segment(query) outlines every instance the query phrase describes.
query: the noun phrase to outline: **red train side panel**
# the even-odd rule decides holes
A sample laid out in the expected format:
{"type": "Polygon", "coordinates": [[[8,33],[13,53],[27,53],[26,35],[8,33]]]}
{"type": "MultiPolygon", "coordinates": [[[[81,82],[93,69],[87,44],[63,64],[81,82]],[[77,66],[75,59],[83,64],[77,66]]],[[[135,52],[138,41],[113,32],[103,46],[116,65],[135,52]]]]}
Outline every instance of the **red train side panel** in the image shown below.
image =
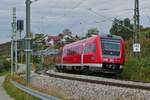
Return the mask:
{"type": "Polygon", "coordinates": [[[97,36],[90,37],[90,38],[78,41],[64,46],[61,62],[61,64],[57,64],[57,69],[62,69],[77,70],[75,69],[82,70],[87,70],[107,72],[114,72],[114,71],[122,69],[122,65],[124,64],[124,58],[125,54],[124,47],[124,41],[121,37],[117,36],[107,35],[101,36],[97,35],[97,36]]]}

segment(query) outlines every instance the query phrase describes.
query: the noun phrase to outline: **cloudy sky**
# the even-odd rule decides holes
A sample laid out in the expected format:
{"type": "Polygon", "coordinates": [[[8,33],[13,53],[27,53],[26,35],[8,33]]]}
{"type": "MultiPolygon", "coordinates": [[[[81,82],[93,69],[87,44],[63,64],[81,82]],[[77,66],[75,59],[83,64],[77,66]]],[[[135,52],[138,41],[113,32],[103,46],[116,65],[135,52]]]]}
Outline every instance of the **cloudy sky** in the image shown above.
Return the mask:
{"type": "MultiPolygon", "coordinates": [[[[77,34],[81,36],[84,36],[88,29],[91,28],[96,27],[99,29],[100,33],[108,33],[112,23],[113,18],[118,18],[122,19],[127,17],[131,19],[133,22],[133,16],[134,0],[38,0],[38,1],[31,4],[32,8],[31,9],[31,31],[34,33],[44,33],[53,35],[57,35],[57,34],[62,32],[64,28],[69,28],[74,33],[72,34],[77,34]]],[[[0,43],[3,43],[10,40],[11,33],[12,29],[11,27],[12,17],[12,8],[16,6],[17,12],[17,19],[25,19],[25,0],[1,0],[0,7],[0,43]]],[[[140,19],[141,19],[140,23],[146,27],[150,26],[150,0],[140,0],[140,19]]],[[[25,34],[25,31],[22,33],[25,34]]]]}

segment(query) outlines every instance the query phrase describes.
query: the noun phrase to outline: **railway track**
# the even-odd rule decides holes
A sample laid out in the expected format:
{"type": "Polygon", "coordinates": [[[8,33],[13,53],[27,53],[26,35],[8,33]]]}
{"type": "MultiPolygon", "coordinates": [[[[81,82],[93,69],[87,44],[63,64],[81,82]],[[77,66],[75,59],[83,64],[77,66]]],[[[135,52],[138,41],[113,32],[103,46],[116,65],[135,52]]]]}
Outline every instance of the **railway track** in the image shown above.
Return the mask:
{"type": "Polygon", "coordinates": [[[78,81],[82,82],[86,82],[94,84],[97,84],[106,85],[120,87],[135,89],[138,89],[150,91],[150,83],[141,83],[139,82],[125,81],[113,79],[104,78],[91,76],[79,75],[70,74],[66,73],[68,74],[64,73],[61,73],[50,70],[51,71],[47,71],[45,74],[51,77],[59,78],[64,79],[78,81]]]}

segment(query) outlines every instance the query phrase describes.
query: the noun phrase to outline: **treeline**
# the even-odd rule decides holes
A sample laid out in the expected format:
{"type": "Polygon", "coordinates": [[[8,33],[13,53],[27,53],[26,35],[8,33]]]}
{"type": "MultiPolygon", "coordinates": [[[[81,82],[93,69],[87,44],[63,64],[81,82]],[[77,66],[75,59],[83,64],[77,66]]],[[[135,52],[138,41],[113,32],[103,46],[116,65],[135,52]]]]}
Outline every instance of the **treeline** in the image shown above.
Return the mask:
{"type": "Polygon", "coordinates": [[[10,64],[11,66],[10,61],[10,42],[6,42],[8,43],[0,44],[0,73],[2,73],[2,72],[10,70],[10,64]]]}
{"type": "Polygon", "coordinates": [[[10,61],[6,60],[1,60],[0,63],[0,73],[7,71],[10,71],[10,67],[11,65],[10,61]]]}

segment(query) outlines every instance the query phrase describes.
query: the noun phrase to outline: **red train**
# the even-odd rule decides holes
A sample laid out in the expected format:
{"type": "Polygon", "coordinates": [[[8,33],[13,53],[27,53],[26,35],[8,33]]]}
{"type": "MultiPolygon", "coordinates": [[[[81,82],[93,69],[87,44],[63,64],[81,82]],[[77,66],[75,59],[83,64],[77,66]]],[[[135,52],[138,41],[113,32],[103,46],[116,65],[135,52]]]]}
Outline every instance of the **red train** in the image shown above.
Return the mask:
{"type": "Polygon", "coordinates": [[[58,71],[63,70],[83,71],[104,72],[102,73],[117,73],[122,71],[125,59],[125,45],[124,41],[120,36],[112,35],[106,35],[98,36],[100,35],[95,35],[95,36],[72,43],[68,44],[64,46],[63,51],[61,58],[61,63],[56,65],[56,67],[58,71]]]}

